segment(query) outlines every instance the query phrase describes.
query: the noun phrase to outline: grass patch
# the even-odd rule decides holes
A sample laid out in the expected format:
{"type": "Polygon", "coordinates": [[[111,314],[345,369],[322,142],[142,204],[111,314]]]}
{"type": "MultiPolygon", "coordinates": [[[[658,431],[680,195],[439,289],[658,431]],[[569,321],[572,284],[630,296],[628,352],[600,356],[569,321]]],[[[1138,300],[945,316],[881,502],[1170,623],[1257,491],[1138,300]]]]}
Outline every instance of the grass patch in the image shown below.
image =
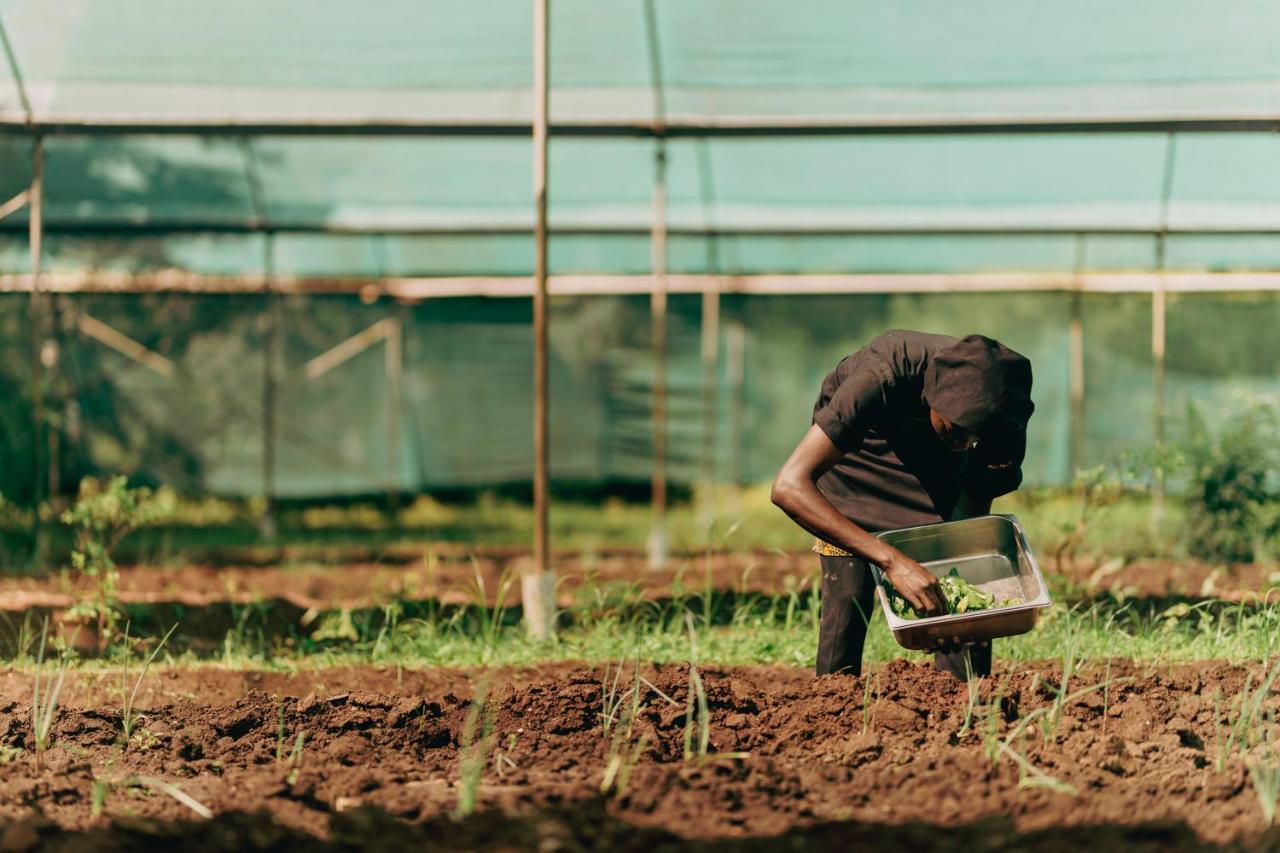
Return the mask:
{"type": "MultiPolygon", "coordinates": [[[[220,650],[200,654],[185,650],[180,628],[167,644],[169,661],[182,666],[217,662],[234,669],[288,669],[368,664],[421,667],[525,666],[547,661],[576,660],[601,663],[629,659],[664,663],[690,661],[690,629],[696,631],[699,666],[756,663],[813,666],[816,647],[819,603],[813,590],[773,595],[709,591],[710,603],[697,594],[661,601],[640,601],[614,607],[573,609],[562,615],[565,628],[549,641],[529,640],[516,614],[507,610],[499,620],[492,610],[476,606],[443,608],[433,603],[405,602],[350,620],[351,631],[323,640],[300,636],[270,638],[258,631],[233,629],[220,650]]],[[[1280,601],[1228,602],[1215,600],[1129,599],[1107,595],[1070,606],[1058,603],[1044,613],[1037,628],[1024,636],[996,640],[995,657],[1008,660],[1063,660],[1064,649],[1070,649],[1070,665],[1128,659],[1158,664],[1213,659],[1240,663],[1266,661],[1274,655],[1280,630],[1280,601]]],[[[873,664],[900,658],[925,661],[929,656],[899,648],[881,615],[872,613],[863,661],[873,664]]],[[[11,660],[17,668],[37,668],[30,651],[11,660]]],[[[92,669],[110,668],[109,660],[77,664],[92,669]]]]}

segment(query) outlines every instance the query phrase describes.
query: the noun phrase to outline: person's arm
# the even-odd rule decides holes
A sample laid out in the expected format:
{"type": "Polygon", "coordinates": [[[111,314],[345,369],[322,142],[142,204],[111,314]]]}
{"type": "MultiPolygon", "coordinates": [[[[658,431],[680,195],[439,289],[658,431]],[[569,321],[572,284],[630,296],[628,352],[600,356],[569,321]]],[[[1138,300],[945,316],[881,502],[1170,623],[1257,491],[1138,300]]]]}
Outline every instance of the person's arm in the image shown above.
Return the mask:
{"type": "Polygon", "coordinates": [[[920,612],[932,615],[947,612],[947,605],[937,578],[921,565],[840,514],[817,488],[817,480],[844,456],[844,451],[836,445],[820,425],[815,422],[801,440],[776,477],[771,492],[771,500],[802,527],[819,538],[880,566],[889,582],[920,612]]]}

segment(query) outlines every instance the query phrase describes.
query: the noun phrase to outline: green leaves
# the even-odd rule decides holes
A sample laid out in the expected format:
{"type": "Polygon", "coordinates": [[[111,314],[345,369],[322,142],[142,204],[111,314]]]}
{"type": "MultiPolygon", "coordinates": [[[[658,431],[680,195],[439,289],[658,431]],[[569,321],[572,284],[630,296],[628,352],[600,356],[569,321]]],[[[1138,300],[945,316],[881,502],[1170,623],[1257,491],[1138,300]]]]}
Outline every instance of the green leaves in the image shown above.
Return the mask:
{"type": "MultiPolygon", "coordinates": [[[[948,616],[1025,603],[1022,599],[1009,599],[997,605],[992,594],[979,588],[960,576],[957,568],[953,566],[947,574],[938,579],[948,606],[948,616]]],[[[890,606],[896,615],[904,619],[919,619],[920,615],[911,604],[896,591],[886,579],[883,584],[890,606]]]]}

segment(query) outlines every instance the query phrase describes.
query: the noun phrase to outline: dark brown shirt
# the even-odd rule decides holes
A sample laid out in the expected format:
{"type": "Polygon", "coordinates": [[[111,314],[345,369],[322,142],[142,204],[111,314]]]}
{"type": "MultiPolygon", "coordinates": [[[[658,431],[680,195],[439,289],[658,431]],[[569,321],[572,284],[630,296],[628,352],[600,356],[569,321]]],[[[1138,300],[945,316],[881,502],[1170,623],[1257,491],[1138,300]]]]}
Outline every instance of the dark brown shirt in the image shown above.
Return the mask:
{"type": "Polygon", "coordinates": [[[963,494],[984,501],[1017,489],[1021,481],[1021,466],[1025,453],[1025,432],[1020,430],[980,436],[977,448],[966,452],[948,451],[931,426],[928,406],[923,397],[923,376],[932,354],[957,342],[956,337],[898,330],[884,333],[842,361],[823,381],[812,419],[846,455],[818,481],[818,489],[843,515],[871,532],[943,521],[951,518],[963,494]]]}

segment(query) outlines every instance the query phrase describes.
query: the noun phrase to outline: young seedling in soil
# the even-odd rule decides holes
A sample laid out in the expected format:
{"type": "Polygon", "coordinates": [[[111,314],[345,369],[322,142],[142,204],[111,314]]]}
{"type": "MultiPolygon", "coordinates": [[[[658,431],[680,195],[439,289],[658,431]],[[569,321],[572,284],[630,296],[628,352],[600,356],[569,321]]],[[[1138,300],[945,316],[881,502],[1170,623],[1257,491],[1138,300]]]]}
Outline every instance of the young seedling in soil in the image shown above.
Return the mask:
{"type": "Polygon", "coordinates": [[[145,788],[157,791],[166,795],[188,808],[200,817],[207,820],[213,818],[212,811],[175,785],[153,777],[142,775],[133,775],[117,781],[95,779],[91,792],[91,813],[95,818],[101,815],[108,795],[117,790],[133,788],[145,788]]]}
{"type": "Polygon", "coordinates": [[[970,730],[976,708],[980,699],[980,685],[979,680],[975,678],[969,648],[966,646],[964,659],[966,679],[967,700],[963,724],[957,733],[957,737],[964,737],[970,730]]]}
{"type": "Polygon", "coordinates": [[[175,622],[145,660],[131,690],[128,690],[129,664],[129,650],[128,623],[124,635],[126,659],[122,674],[121,691],[123,700],[121,722],[122,720],[123,748],[127,750],[139,718],[136,708],[136,701],[144,680],[150,667],[179,624],[175,622]]]}
{"type": "MultiPolygon", "coordinates": [[[[635,723],[644,708],[641,698],[641,686],[644,681],[639,675],[639,656],[635,660],[631,689],[613,703],[617,713],[610,724],[612,731],[600,790],[603,795],[623,796],[631,775],[648,743],[648,736],[635,737],[635,723]]],[[[609,731],[602,718],[602,727],[607,735],[609,731]]],[[[619,664],[618,673],[622,671],[623,665],[619,664]]]]}
{"type": "Polygon", "coordinates": [[[686,763],[696,759],[698,763],[728,759],[742,759],[750,756],[745,752],[708,754],[711,717],[703,680],[697,668],[697,635],[691,614],[686,613],[686,623],[690,639],[689,679],[686,704],[683,757],[686,763]]]}
{"type": "Polygon", "coordinates": [[[82,480],[76,503],[61,515],[61,520],[75,530],[75,546],[71,554],[72,569],[94,581],[96,589],[94,599],[77,605],[68,612],[68,616],[90,619],[96,623],[98,651],[105,651],[112,638],[119,620],[118,584],[120,575],[111,554],[124,537],[153,519],[156,510],[150,503],[151,491],[145,488],[129,489],[125,476],[115,476],[104,485],[91,477],[82,480]]]}
{"type": "Polygon", "coordinates": [[[1264,758],[1248,762],[1247,767],[1264,818],[1268,826],[1274,825],[1277,808],[1277,802],[1280,798],[1280,763],[1272,749],[1268,747],[1264,758]]]}
{"type": "Polygon", "coordinates": [[[983,712],[983,746],[986,757],[993,764],[997,763],[1001,752],[999,734],[1001,720],[1004,715],[1004,699],[1007,694],[1011,680],[1011,673],[1005,673],[983,712]]]}
{"type": "Polygon", "coordinates": [[[275,760],[277,764],[281,763],[284,758],[284,746],[286,730],[285,719],[285,714],[283,702],[277,696],[276,700],[277,712],[277,738],[275,760]]]}
{"type": "Polygon", "coordinates": [[[879,687],[880,674],[878,671],[875,675],[875,690],[876,700],[873,704],[870,700],[872,692],[872,678],[870,674],[864,676],[864,685],[862,705],[862,735],[867,734],[873,721],[875,708],[878,707],[880,694],[879,687]]]}
{"type": "Polygon", "coordinates": [[[36,749],[38,769],[43,770],[43,756],[50,743],[51,729],[57,713],[59,697],[69,668],[68,656],[65,650],[60,653],[58,662],[54,671],[45,676],[45,658],[48,627],[47,618],[42,628],[38,650],[36,670],[33,685],[33,695],[31,708],[33,736],[36,749]]]}
{"type": "Polygon", "coordinates": [[[1024,756],[1005,743],[999,743],[999,751],[1011,758],[1019,768],[1019,787],[1042,787],[1071,796],[1078,796],[1078,790],[1068,783],[1063,782],[1049,775],[1035,766],[1024,756]]]}
{"type": "Polygon", "coordinates": [[[286,783],[291,787],[295,785],[301,770],[301,766],[305,741],[305,731],[299,731],[296,737],[291,751],[288,757],[288,761],[287,765],[289,769],[286,778],[286,783]]]}
{"type": "Polygon", "coordinates": [[[465,719],[460,741],[460,774],[457,804],[453,814],[457,818],[466,817],[474,811],[477,801],[477,794],[482,775],[493,740],[492,728],[496,711],[488,700],[489,685],[487,680],[482,680],[476,685],[472,701],[465,719]]]}
{"type": "Polygon", "coordinates": [[[518,739],[516,733],[509,733],[505,751],[501,749],[496,749],[494,753],[494,769],[498,776],[503,776],[508,768],[512,770],[517,770],[518,766],[513,759],[510,758],[510,753],[514,752],[518,739]]]}
{"type": "Polygon", "coordinates": [[[1270,694],[1273,683],[1280,672],[1280,660],[1267,672],[1255,690],[1250,690],[1251,676],[1247,674],[1245,684],[1240,695],[1239,712],[1229,727],[1224,748],[1219,753],[1215,768],[1220,772],[1225,768],[1225,762],[1235,750],[1244,753],[1259,743],[1268,714],[1264,708],[1264,702],[1270,694]]]}

